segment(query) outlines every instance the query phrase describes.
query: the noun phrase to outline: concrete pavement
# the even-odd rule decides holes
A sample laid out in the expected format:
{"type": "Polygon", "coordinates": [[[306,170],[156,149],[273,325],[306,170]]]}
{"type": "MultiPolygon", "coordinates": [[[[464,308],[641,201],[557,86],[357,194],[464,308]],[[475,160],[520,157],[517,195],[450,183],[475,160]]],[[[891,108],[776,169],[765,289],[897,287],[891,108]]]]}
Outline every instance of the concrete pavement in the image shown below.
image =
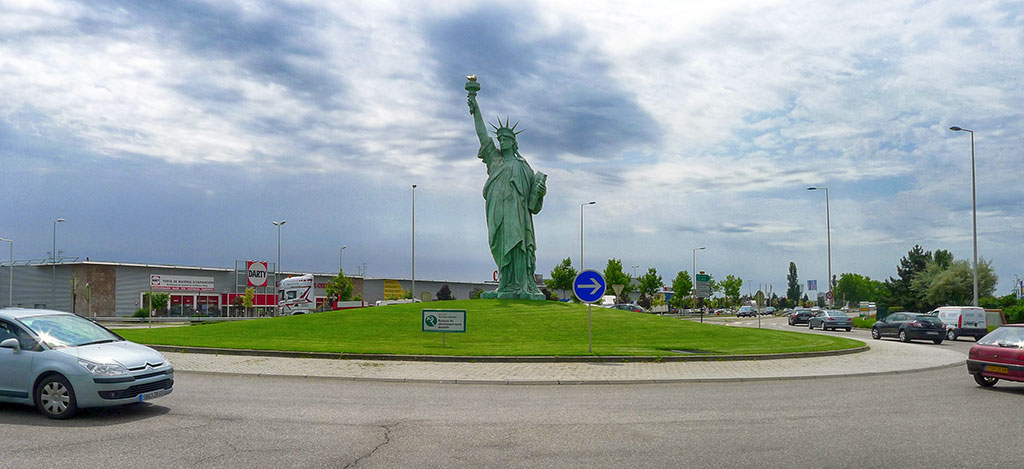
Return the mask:
{"type": "Polygon", "coordinates": [[[962,365],[967,357],[964,353],[951,347],[919,343],[902,343],[890,340],[868,340],[869,350],[859,353],[820,357],[725,361],[675,362],[532,363],[448,362],[298,358],[165,352],[177,371],[272,376],[290,376],[380,381],[482,384],[616,384],[774,380],[902,373],[962,365]]]}

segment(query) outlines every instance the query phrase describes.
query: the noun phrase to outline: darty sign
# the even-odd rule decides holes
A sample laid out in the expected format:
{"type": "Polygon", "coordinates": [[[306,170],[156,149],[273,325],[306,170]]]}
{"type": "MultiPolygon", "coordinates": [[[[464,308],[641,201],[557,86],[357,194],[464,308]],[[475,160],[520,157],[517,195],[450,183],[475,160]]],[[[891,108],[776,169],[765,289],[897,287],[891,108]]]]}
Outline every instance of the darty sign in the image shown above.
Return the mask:
{"type": "Polygon", "coordinates": [[[247,261],[247,285],[251,287],[263,287],[267,286],[268,272],[267,262],[253,261],[247,261]]]}
{"type": "Polygon", "coordinates": [[[153,290],[188,291],[214,291],[214,277],[200,277],[182,276],[162,275],[152,274],[150,281],[150,285],[153,290]]]}

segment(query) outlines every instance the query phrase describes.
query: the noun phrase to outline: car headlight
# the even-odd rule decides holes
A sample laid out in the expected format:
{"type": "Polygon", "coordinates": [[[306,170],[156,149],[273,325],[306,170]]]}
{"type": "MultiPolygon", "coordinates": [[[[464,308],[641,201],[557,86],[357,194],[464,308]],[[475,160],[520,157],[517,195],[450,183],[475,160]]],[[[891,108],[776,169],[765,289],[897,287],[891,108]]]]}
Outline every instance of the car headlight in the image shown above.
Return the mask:
{"type": "Polygon", "coordinates": [[[119,364],[115,363],[107,364],[94,362],[80,358],[77,362],[95,376],[116,376],[128,374],[130,370],[119,364]]]}
{"type": "Polygon", "coordinates": [[[174,368],[172,363],[166,356],[161,354],[162,359],[163,357],[164,363],[165,365],[173,370],[173,368],[174,368]]]}

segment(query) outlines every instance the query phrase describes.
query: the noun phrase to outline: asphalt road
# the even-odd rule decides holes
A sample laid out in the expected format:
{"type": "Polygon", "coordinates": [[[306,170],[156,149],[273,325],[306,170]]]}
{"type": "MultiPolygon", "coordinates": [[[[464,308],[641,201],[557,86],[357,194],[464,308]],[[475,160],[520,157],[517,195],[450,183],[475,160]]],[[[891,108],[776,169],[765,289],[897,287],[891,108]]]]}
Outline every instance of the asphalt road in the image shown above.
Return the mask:
{"type": "Polygon", "coordinates": [[[29,407],[0,404],[0,467],[233,467],[475,467],[480,466],[647,467],[1018,467],[1024,456],[1019,437],[1024,431],[1024,384],[1000,382],[994,389],[980,389],[962,367],[898,375],[736,383],[550,386],[437,385],[292,378],[269,378],[178,373],[174,393],[149,404],[87,412],[71,421],[50,421],[29,407]]]}

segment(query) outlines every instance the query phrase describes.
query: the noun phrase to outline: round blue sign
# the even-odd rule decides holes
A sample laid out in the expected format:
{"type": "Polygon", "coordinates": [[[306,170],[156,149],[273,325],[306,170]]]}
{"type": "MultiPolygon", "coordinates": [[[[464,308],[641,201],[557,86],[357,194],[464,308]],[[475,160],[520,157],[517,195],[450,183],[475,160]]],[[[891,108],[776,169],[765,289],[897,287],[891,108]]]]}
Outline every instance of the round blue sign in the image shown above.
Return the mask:
{"type": "Polygon", "coordinates": [[[606,279],[597,271],[588,269],[581,272],[576,276],[573,282],[573,291],[575,296],[581,301],[585,303],[593,303],[599,301],[606,291],[606,279]]]}

